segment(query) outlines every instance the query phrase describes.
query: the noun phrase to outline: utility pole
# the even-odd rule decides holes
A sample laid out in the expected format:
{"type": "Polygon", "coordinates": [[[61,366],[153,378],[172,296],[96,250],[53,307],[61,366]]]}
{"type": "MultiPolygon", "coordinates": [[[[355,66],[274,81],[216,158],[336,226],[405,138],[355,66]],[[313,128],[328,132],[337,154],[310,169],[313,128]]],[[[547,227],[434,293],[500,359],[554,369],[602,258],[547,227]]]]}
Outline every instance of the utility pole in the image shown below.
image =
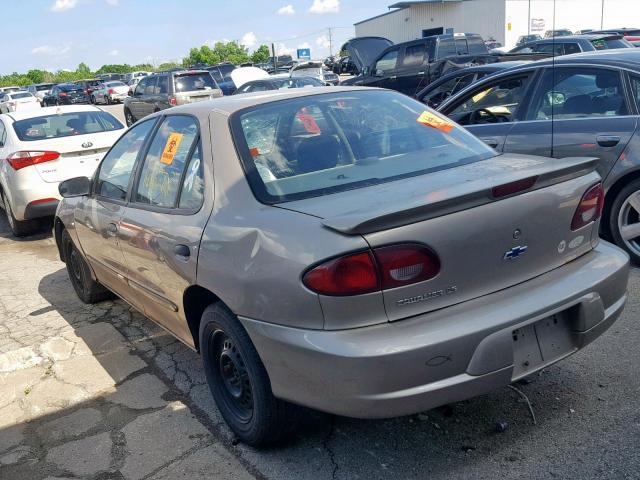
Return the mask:
{"type": "Polygon", "coordinates": [[[600,25],[601,30],[604,29],[603,24],[604,24],[603,19],[604,21],[604,6],[605,0],[602,0],[601,5],[601,27],[600,25]]]}
{"type": "Polygon", "coordinates": [[[328,31],[329,47],[329,51],[330,55],[328,56],[332,57],[333,56],[332,51],[332,28],[330,27],[328,27],[328,31]]]}

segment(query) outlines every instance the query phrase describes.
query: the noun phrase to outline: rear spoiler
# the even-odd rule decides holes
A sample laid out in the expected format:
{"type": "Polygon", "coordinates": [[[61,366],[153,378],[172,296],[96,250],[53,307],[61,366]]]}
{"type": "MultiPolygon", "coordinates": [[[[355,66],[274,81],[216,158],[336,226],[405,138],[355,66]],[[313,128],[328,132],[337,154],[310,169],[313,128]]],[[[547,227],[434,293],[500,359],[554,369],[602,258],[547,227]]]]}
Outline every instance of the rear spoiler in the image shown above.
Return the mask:
{"type": "MultiPolygon", "coordinates": [[[[505,177],[492,177],[492,182],[464,182],[447,189],[447,196],[430,203],[425,203],[425,195],[419,195],[408,201],[404,199],[399,203],[391,202],[384,213],[372,214],[364,210],[351,214],[325,218],[322,222],[325,227],[347,235],[362,235],[410,224],[476,207],[496,201],[492,191],[494,187],[502,185],[506,182],[505,177]]],[[[541,189],[595,172],[598,158],[569,157],[559,160],[553,158],[552,162],[563,162],[556,168],[548,166],[523,171],[520,180],[536,177],[535,185],[516,194],[541,189]]],[[[519,180],[509,176],[508,183],[519,180]]]]}

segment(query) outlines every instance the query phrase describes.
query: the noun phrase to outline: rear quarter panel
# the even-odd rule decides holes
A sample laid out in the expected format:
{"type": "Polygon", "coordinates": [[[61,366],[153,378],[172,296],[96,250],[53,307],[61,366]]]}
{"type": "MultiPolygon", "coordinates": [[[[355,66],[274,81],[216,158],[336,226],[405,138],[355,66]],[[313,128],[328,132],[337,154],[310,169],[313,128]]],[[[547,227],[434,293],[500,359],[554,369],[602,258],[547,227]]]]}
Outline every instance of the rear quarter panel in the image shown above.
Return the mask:
{"type": "Polygon", "coordinates": [[[301,278],[307,268],[317,262],[339,254],[367,248],[367,244],[361,236],[345,236],[324,228],[317,217],[295,212],[282,208],[260,204],[255,198],[246,179],[230,135],[227,116],[215,111],[210,115],[215,183],[215,196],[213,212],[203,234],[198,261],[197,283],[218,295],[236,315],[267,322],[302,328],[321,329],[324,325],[324,318],[318,295],[303,287],[301,278]]]}

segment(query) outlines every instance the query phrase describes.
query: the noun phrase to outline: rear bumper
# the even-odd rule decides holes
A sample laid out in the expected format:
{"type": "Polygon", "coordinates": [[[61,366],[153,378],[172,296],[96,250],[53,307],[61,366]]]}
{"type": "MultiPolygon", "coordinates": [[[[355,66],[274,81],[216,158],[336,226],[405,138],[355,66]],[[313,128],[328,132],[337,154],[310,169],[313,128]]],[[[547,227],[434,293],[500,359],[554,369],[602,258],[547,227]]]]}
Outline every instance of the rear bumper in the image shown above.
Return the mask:
{"type": "Polygon", "coordinates": [[[31,203],[26,206],[24,213],[24,219],[28,220],[31,219],[46,217],[54,217],[59,201],[57,200],[49,200],[51,201],[36,203],[31,203]]]}
{"type": "Polygon", "coordinates": [[[58,190],[58,183],[48,183],[40,181],[33,181],[33,187],[21,188],[21,182],[17,180],[13,187],[8,192],[13,213],[17,220],[27,220],[44,217],[54,216],[58,204],[61,197],[58,190]],[[50,201],[43,202],[37,202],[42,199],[50,199],[50,201]],[[35,201],[38,203],[31,203],[35,201]]]}
{"type": "Polygon", "coordinates": [[[411,414],[485,393],[545,367],[579,350],[600,336],[620,315],[625,305],[629,268],[628,256],[616,247],[602,241],[596,249],[562,267],[517,286],[431,313],[396,322],[362,328],[337,331],[302,330],[241,318],[269,373],[273,392],[277,397],[330,413],[359,418],[383,418],[411,414]],[[548,356],[524,371],[514,343],[514,330],[536,324],[556,314],[566,325],[562,333],[564,350],[548,356]]]}

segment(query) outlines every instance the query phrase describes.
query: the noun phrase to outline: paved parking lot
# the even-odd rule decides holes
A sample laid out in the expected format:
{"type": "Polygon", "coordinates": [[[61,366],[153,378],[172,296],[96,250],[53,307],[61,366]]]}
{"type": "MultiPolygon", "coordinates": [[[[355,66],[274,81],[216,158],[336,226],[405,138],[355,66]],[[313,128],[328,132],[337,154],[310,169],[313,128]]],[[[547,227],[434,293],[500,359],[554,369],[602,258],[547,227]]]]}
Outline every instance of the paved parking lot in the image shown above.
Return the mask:
{"type": "Polygon", "coordinates": [[[526,405],[515,391],[505,388],[481,397],[418,415],[383,421],[362,421],[308,413],[297,437],[284,446],[258,451],[235,443],[210,398],[198,356],[119,300],[87,307],[76,298],[46,225],[39,235],[19,241],[10,236],[3,215],[0,222],[0,271],[4,273],[0,288],[0,480],[72,478],[93,479],[247,479],[323,479],[434,478],[441,479],[640,478],[640,413],[638,409],[640,349],[639,314],[640,270],[632,271],[630,302],[622,318],[602,338],[577,355],[535,376],[530,384],[517,386],[530,398],[538,423],[534,425],[526,405]]]}

